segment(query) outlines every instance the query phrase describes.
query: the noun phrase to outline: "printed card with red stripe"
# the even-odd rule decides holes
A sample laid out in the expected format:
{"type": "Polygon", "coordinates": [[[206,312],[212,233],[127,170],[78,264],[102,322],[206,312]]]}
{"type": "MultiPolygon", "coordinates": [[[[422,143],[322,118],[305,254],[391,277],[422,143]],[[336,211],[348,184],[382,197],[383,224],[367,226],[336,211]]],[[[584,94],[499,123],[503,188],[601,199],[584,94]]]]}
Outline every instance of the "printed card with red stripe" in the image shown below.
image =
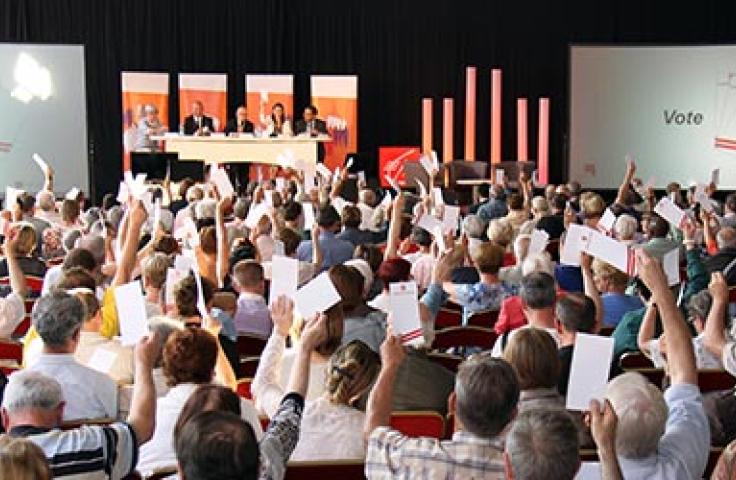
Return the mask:
{"type": "Polygon", "coordinates": [[[422,344],[424,340],[422,333],[418,299],[418,289],[415,281],[391,283],[389,286],[389,309],[392,319],[392,327],[395,335],[400,337],[402,344],[407,345],[418,346],[422,344]]]}

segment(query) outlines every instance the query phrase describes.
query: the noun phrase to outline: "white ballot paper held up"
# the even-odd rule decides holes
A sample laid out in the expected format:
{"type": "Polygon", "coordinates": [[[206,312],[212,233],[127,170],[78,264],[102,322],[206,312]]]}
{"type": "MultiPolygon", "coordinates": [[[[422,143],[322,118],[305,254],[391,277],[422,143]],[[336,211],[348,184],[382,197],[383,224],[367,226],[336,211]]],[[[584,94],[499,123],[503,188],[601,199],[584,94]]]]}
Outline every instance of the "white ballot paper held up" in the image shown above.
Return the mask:
{"type": "Polygon", "coordinates": [[[284,256],[285,254],[285,246],[283,241],[276,239],[275,241],[274,239],[273,255],[279,255],[284,256]]]}
{"type": "Polygon", "coordinates": [[[228,197],[232,196],[234,192],[234,188],[230,179],[224,169],[220,167],[212,169],[210,173],[210,179],[217,187],[219,193],[221,197],[228,197]]]}
{"type": "Polygon", "coordinates": [[[712,171],[711,176],[711,183],[715,184],[717,186],[720,182],[720,168],[717,168],[712,171]]]}
{"type": "Polygon", "coordinates": [[[264,201],[254,206],[252,205],[246,218],[245,223],[248,228],[252,229],[256,227],[263,216],[268,214],[268,204],[264,201]]]}
{"type": "Polygon", "coordinates": [[[439,170],[440,164],[439,166],[439,161],[437,153],[435,150],[432,150],[431,153],[431,157],[434,168],[434,169],[439,170]]]}
{"type": "Polygon", "coordinates": [[[281,295],[291,298],[295,297],[298,287],[298,280],[299,260],[292,258],[274,254],[272,258],[271,284],[270,291],[269,304],[272,304],[281,295]]]}
{"type": "Polygon", "coordinates": [[[194,261],[193,257],[185,255],[176,255],[174,262],[174,269],[184,273],[186,276],[192,268],[192,265],[194,261]]]}
{"type": "Polygon", "coordinates": [[[7,185],[6,190],[4,208],[7,210],[12,210],[13,206],[17,203],[18,196],[20,196],[24,191],[7,185]]]}
{"type": "Polygon", "coordinates": [[[549,235],[545,230],[535,229],[532,233],[530,237],[530,243],[528,249],[528,255],[532,255],[539,254],[545,251],[549,240],[549,235]]]}
{"type": "Polygon", "coordinates": [[[327,272],[323,272],[298,290],[294,297],[296,309],[304,319],[309,319],[316,313],[323,312],[339,302],[341,298],[331,281],[327,272]]]}
{"type": "Polygon", "coordinates": [[[313,225],[315,222],[315,215],[314,208],[312,204],[313,203],[305,202],[301,204],[303,209],[304,223],[304,230],[311,230],[313,225]]]}
{"type": "Polygon", "coordinates": [[[130,346],[134,345],[143,337],[148,334],[148,326],[145,302],[139,281],[135,281],[116,287],[114,293],[117,315],[120,320],[121,344],[124,346],[130,346]]]}
{"type": "Polygon", "coordinates": [[[426,230],[431,233],[434,233],[436,229],[443,231],[443,223],[435,217],[427,214],[421,215],[416,223],[416,225],[426,230]]]}
{"type": "Polygon", "coordinates": [[[285,189],[286,187],[286,182],[285,178],[281,177],[277,177],[273,180],[275,180],[275,187],[277,191],[281,191],[285,189]]]}
{"type": "Polygon", "coordinates": [[[597,231],[591,230],[591,236],[585,251],[589,254],[612,265],[621,271],[630,275],[634,273],[634,257],[633,252],[628,245],[607,236],[597,231]]]}
{"type": "Polygon", "coordinates": [[[317,163],[316,166],[316,170],[318,174],[319,174],[326,180],[330,179],[332,175],[332,171],[331,171],[322,163],[317,163]]]}
{"type": "Polygon", "coordinates": [[[381,202],[380,206],[387,210],[387,209],[391,207],[391,204],[393,200],[393,198],[390,192],[386,191],[384,196],[381,202]]]}
{"type": "Polygon", "coordinates": [[[118,354],[110,350],[103,348],[97,348],[87,362],[86,366],[102,373],[108,374],[117,358],[118,354]]]}
{"type": "Polygon", "coordinates": [[[427,190],[425,186],[419,178],[415,178],[415,181],[419,188],[419,195],[422,199],[423,198],[427,196],[427,190]]]}
{"type": "Polygon", "coordinates": [[[122,180],[119,184],[119,190],[116,199],[119,203],[125,203],[128,199],[129,191],[127,183],[123,182],[122,180]]]}
{"type": "Polygon", "coordinates": [[[387,173],[384,177],[387,182],[397,193],[401,191],[401,188],[397,181],[389,175],[387,173]]]}
{"type": "Polygon", "coordinates": [[[600,462],[581,462],[575,480],[602,480],[600,462]]]}
{"type": "Polygon", "coordinates": [[[37,153],[32,153],[32,158],[42,171],[46,171],[48,169],[48,165],[46,161],[37,153]]]}
{"type": "Polygon", "coordinates": [[[608,382],[613,354],[614,338],[588,334],[578,333],[577,335],[571,363],[569,381],[567,393],[566,406],[567,410],[587,411],[591,400],[596,399],[602,402],[605,396],[606,386],[608,382]]]}
{"type": "Polygon", "coordinates": [[[497,184],[501,184],[504,182],[505,178],[505,172],[503,169],[497,168],[496,171],[496,182],[497,184]]]}
{"type": "Polygon", "coordinates": [[[426,172],[431,175],[432,172],[434,168],[434,166],[433,162],[426,154],[421,156],[420,155],[419,162],[426,172]]]}
{"type": "Polygon", "coordinates": [[[654,210],[655,212],[666,220],[676,228],[680,228],[685,217],[685,213],[668,197],[663,197],[657,204],[654,210]]]}
{"type": "Polygon", "coordinates": [[[679,254],[679,248],[675,248],[663,255],[662,261],[663,269],[667,278],[669,287],[680,283],[679,254]]]}
{"type": "Polygon", "coordinates": [[[357,173],[359,183],[365,184],[367,183],[366,180],[365,171],[362,171],[362,170],[357,173]]]}
{"type": "Polygon", "coordinates": [[[68,200],[76,201],[79,195],[80,191],[81,190],[77,187],[73,187],[66,193],[65,198],[68,200]]]}
{"type": "Polygon", "coordinates": [[[196,305],[202,319],[205,319],[208,315],[208,313],[204,296],[201,277],[198,266],[195,261],[192,266],[193,273],[194,273],[197,292],[197,300],[196,305]]]}
{"type": "MultiPolygon", "coordinates": [[[[170,306],[175,305],[174,293],[174,289],[177,283],[189,274],[189,268],[183,270],[176,268],[168,268],[165,283],[165,305],[170,306]]],[[[185,258],[187,257],[179,256],[176,258],[185,258]]]]}
{"type": "Polygon", "coordinates": [[[458,227],[458,223],[460,215],[460,206],[445,205],[443,208],[443,220],[442,218],[443,230],[446,232],[454,232],[458,227]]]}
{"type": "Polygon", "coordinates": [[[432,191],[433,193],[433,199],[435,206],[442,205],[444,205],[444,200],[442,191],[441,187],[433,187],[432,191]]]}
{"type": "Polygon", "coordinates": [[[568,228],[567,234],[560,255],[560,263],[565,265],[580,266],[580,253],[586,249],[593,230],[584,226],[575,224],[571,224],[568,228]]]}
{"type": "Polygon", "coordinates": [[[416,282],[412,281],[389,284],[389,308],[392,318],[392,327],[395,334],[400,337],[402,344],[409,345],[420,345],[423,341],[418,301],[418,292],[416,282]]]}
{"type": "Polygon", "coordinates": [[[616,221],[616,217],[610,208],[606,208],[604,212],[597,225],[599,229],[606,233],[612,233],[615,221],[616,221]]]}
{"type": "Polygon", "coordinates": [[[699,203],[704,210],[710,213],[714,211],[713,201],[711,199],[705,192],[704,190],[696,190],[694,196],[695,200],[699,203]]]}

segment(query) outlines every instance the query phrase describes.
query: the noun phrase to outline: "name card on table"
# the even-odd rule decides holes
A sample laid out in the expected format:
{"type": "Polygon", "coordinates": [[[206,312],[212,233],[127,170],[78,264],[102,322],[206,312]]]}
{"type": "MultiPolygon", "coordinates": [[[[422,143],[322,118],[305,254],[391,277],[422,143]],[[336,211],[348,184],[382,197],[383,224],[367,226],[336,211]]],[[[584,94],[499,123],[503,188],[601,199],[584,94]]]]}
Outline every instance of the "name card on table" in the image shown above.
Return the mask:
{"type": "Polygon", "coordinates": [[[567,410],[585,411],[589,410],[590,401],[594,399],[603,402],[609,377],[613,354],[614,338],[588,334],[578,333],[576,339],[572,357],[566,403],[567,410]]]}
{"type": "Polygon", "coordinates": [[[134,345],[143,337],[148,334],[148,326],[145,302],[142,292],[141,286],[139,281],[135,281],[116,287],[114,292],[116,308],[120,326],[121,342],[122,346],[130,346],[134,345]]]}
{"type": "Polygon", "coordinates": [[[423,339],[418,301],[418,289],[415,281],[392,283],[389,286],[389,310],[391,314],[393,333],[400,337],[402,344],[407,345],[419,345],[423,343],[423,339]]]}
{"type": "Polygon", "coordinates": [[[296,310],[306,319],[310,318],[319,312],[323,312],[339,302],[341,298],[330,279],[328,272],[323,272],[298,290],[294,297],[296,310]]]}
{"type": "Polygon", "coordinates": [[[272,304],[281,295],[291,298],[295,297],[298,287],[298,281],[299,261],[296,259],[274,254],[272,258],[271,284],[269,298],[269,304],[272,304]]]}
{"type": "Polygon", "coordinates": [[[654,211],[676,228],[681,228],[682,223],[686,217],[684,211],[677,206],[669,197],[663,197],[657,204],[654,211]]]}

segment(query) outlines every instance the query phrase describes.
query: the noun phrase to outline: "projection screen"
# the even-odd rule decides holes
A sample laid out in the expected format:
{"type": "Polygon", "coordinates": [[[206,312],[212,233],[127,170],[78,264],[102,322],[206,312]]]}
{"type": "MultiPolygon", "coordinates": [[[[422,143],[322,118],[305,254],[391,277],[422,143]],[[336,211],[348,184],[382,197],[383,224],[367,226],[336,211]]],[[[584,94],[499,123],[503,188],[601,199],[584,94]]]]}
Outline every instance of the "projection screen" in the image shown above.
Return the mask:
{"type": "Polygon", "coordinates": [[[636,158],[639,169],[638,176],[644,181],[653,180],[656,187],[662,187],[669,181],[677,181],[684,185],[693,182],[708,182],[713,169],[720,168],[720,187],[736,188],[736,60],[736,46],[654,46],[650,47],[572,46],[570,58],[570,131],[569,176],[592,188],[617,188],[623,176],[626,155],[636,158]]]}
{"type": "Polygon", "coordinates": [[[43,185],[43,174],[32,158],[33,153],[39,153],[55,170],[55,190],[59,195],[76,186],[89,193],[84,47],[80,45],[53,45],[0,43],[0,186],[10,186],[34,193],[43,185]]]}

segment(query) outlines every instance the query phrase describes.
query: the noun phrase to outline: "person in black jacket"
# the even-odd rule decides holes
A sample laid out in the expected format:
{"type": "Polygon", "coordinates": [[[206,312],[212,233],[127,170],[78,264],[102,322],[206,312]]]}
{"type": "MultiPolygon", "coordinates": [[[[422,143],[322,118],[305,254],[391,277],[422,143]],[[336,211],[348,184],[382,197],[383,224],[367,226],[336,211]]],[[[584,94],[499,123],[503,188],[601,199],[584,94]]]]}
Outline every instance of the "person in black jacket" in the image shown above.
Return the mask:
{"type": "Polygon", "coordinates": [[[209,134],[215,130],[212,118],[205,115],[204,112],[204,107],[201,101],[197,100],[192,103],[192,114],[185,118],[183,126],[185,136],[186,135],[198,135],[209,134]]]}
{"type": "Polygon", "coordinates": [[[228,136],[241,133],[254,133],[254,126],[252,122],[247,119],[247,111],[245,106],[242,105],[237,108],[235,118],[228,121],[224,130],[224,133],[228,136]]]}
{"type": "MultiPolygon", "coordinates": [[[[294,133],[296,135],[306,134],[312,137],[316,137],[319,135],[327,135],[328,133],[327,126],[325,121],[317,118],[318,110],[315,105],[308,105],[303,112],[303,119],[296,121],[294,133]]],[[[325,153],[323,142],[318,142],[318,160],[321,164],[324,161],[325,153]]]]}

